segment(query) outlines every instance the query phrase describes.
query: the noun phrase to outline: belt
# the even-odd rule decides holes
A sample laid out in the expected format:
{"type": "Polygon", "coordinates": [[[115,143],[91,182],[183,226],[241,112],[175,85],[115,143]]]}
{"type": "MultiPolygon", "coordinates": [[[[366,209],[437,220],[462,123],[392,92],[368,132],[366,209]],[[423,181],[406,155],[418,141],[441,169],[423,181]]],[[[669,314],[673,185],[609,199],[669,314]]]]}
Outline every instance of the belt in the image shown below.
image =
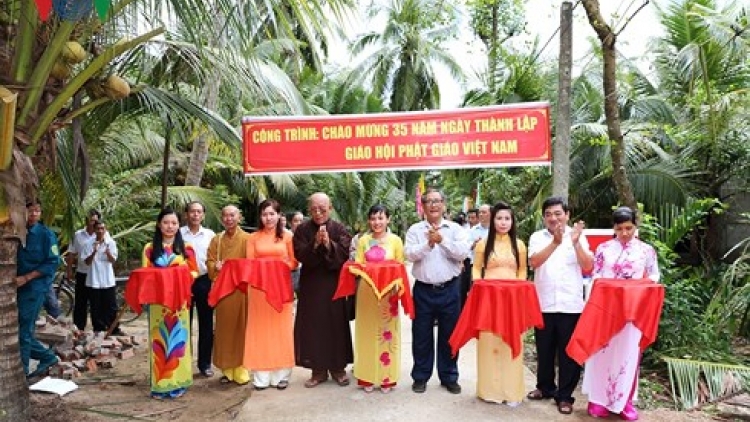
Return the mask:
{"type": "Polygon", "coordinates": [[[441,283],[429,283],[423,282],[419,280],[416,280],[417,283],[429,288],[435,289],[437,290],[441,290],[449,286],[458,279],[458,275],[449,280],[441,283]]]}

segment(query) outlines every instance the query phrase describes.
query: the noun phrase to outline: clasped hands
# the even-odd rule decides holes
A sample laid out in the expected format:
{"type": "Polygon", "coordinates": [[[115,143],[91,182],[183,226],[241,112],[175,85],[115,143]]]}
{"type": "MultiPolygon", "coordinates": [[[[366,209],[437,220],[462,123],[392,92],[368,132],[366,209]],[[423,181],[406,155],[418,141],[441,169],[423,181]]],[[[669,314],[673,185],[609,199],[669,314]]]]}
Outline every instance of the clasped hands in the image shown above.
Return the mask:
{"type": "Polygon", "coordinates": [[[439,227],[435,226],[432,226],[427,232],[427,236],[428,244],[430,248],[434,247],[435,244],[437,244],[441,243],[443,239],[442,236],[439,231],[439,227]]]}
{"type": "Polygon", "coordinates": [[[320,226],[319,230],[316,234],[314,246],[316,248],[321,245],[325,246],[328,250],[330,247],[330,238],[328,234],[325,226],[320,226]]]}
{"type": "MultiPolygon", "coordinates": [[[[576,246],[578,245],[580,237],[585,227],[585,223],[582,221],[578,221],[573,225],[573,229],[571,233],[571,240],[573,245],[576,246]]],[[[561,245],[563,237],[567,225],[558,223],[556,227],[552,230],[553,238],[553,243],[556,245],[561,245]]]]}

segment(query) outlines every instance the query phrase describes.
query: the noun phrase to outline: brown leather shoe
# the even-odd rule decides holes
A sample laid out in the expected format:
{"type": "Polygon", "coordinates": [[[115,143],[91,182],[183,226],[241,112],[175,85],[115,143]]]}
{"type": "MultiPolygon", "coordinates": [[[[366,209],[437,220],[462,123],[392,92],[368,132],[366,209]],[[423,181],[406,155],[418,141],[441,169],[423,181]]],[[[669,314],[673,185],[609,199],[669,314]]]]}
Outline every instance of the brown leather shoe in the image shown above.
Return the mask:
{"type": "Polygon", "coordinates": [[[573,404],[569,402],[563,401],[561,401],[557,403],[558,412],[562,414],[568,415],[572,413],[573,411],[573,404]]]}

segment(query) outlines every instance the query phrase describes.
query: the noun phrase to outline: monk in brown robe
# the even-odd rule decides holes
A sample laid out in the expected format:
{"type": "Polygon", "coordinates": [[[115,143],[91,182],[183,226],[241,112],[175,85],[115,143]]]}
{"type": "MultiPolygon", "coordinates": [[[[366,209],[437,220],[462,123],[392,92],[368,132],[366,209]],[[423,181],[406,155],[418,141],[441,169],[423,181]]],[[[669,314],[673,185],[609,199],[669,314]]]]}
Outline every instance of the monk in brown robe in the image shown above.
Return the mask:
{"type": "MultiPolygon", "coordinates": [[[[234,382],[242,386],[250,381],[250,373],[243,365],[247,311],[247,296],[242,292],[237,290],[219,301],[215,309],[215,326],[213,352],[213,362],[215,366],[221,369],[223,375],[221,379],[222,383],[234,382]]],[[[216,280],[225,260],[232,258],[246,258],[247,242],[250,235],[239,226],[242,217],[238,208],[232,204],[222,208],[221,222],[225,229],[211,240],[207,254],[207,265],[209,277],[212,282],[216,280]]]]}
{"type": "Polygon", "coordinates": [[[332,300],[337,287],[340,270],[349,257],[349,248],[351,241],[351,235],[341,223],[331,220],[332,205],[329,197],[323,193],[315,193],[307,200],[311,219],[302,223],[296,230],[293,238],[294,254],[301,263],[300,288],[294,331],[296,365],[312,369],[312,377],[305,382],[305,387],[312,388],[327,380],[329,375],[341,386],[349,385],[349,379],[346,374],[346,366],[353,361],[353,354],[347,302],[345,298],[332,300]]]}

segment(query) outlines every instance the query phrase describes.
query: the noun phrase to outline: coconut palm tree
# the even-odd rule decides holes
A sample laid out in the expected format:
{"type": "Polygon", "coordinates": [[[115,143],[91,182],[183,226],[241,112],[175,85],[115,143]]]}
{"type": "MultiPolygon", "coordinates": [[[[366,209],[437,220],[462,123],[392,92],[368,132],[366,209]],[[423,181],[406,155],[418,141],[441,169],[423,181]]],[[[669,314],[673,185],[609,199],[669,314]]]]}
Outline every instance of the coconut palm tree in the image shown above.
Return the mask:
{"type": "Polygon", "coordinates": [[[359,36],[355,41],[352,48],[353,55],[365,54],[365,58],[355,66],[351,74],[351,80],[358,86],[370,86],[375,94],[381,97],[391,111],[413,111],[438,108],[440,104],[440,91],[435,71],[437,66],[443,66],[458,83],[464,79],[461,67],[449,53],[440,44],[456,32],[456,25],[448,18],[452,13],[450,2],[431,0],[391,0],[386,4],[373,4],[369,11],[371,19],[379,15],[385,15],[386,25],[382,32],[370,32],[359,36]]]}
{"type": "MultiPolygon", "coordinates": [[[[666,7],[657,9],[666,34],[655,46],[656,57],[655,66],[659,79],[659,89],[678,112],[678,124],[664,136],[664,144],[676,151],[694,150],[693,158],[684,162],[695,172],[703,174],[706,182],[702,187],[701,196],[719,199],[723,201],[731,200],[734,193],[748,191],[750,176],[750,160],[748,110],[750,98],[747,93],[750,86],[750,68],[747,64],[747,58],[750,53],[750,36],[747,30],[747,7],[740,2],[729,2],[720,7],[713,0],[682,0],[669,3],[666,7]]],[[[718,218],[710,216],[708,221],[706,257],[720,259],[718,236],[721,231],[718,218]]]]}
{"type": "Polygon", "coordinates": [[[706,196],[721,197],[720,188],[730,180],[746,182],[750,173],[747,145],[748,133],[747,113],[750,98],[747,94],[750,83],[750,68],[747,64],[747,57],[750,52],[750,35],[747,29],[747,10],[734,1],[719,9],[713,0],[686,0],[672,2],[663,9],[658,9],[660,19],[666,31],[666,36],[657,43],[655,63],[660,83],[659,88],[679,112],[679,129],[669,137],[675,148],[695,148],[698,159],[690,162],[696,169],[707,173],[706,196]]]}
{"type": "MultiPolygon", "coordinates": [[[[33,0],[3,1],[0,17],[8,35],[0,38],[0,93],[2,110],[0,124],[0,258],[5,264],[0,277],[1,317],[3,329],[0,350],[4,369],[0,375],[0,407],[11,420],[28,420],[28,390],[14,344],[18,334],[14,327],[17,319],[11,298],[15,293],[13,282],[17,241],[25,237],[24,200],[37,196],[38,180],[64,168],[83,169],[77,180],[69,175],[60,180],[66,188],[77,185],[80,199],[88,184],[87,142],[102,136],[108,127],[122,115],[137,119],[150,115],[159,117],[145,126],[163,132],[168,140],[176,133],[182,139],[205,130],[212,131],[216,140],[239,144],[238,132],[214,111],[202,107],[190,94],[206,84],[213,73],[201,70],[207,63],[230,77],[235,94],[256,97],[255,106],[301,106],[303,102],[291,81],[279,67],[244,50],[240,52],[208,47],[201,41],[203,31],[217,14],[227,17],[224,27],[236,38],[245,39],[249,20],[233,0],[217,0],[211,3],[193,0],[96,2],[111,7],[98,10],[98,17],[92,14],[93,2],[86,0],[55,0],[53,11],[39,10],[33,0]],[[58,167],[57,160],[62,131],[70,127],[70,159],[73,165],[58,167]],[[180,72],[186,68],[174,63],[191,63],[193,72],[180,72]],[[141,79],[143,75],[162,78],[141,79]]],[[[275,2],[252,2],[252,7],[264,7],[275,2]]],[[[326,2],[327,7],[344,2],[326,2]]]]}

